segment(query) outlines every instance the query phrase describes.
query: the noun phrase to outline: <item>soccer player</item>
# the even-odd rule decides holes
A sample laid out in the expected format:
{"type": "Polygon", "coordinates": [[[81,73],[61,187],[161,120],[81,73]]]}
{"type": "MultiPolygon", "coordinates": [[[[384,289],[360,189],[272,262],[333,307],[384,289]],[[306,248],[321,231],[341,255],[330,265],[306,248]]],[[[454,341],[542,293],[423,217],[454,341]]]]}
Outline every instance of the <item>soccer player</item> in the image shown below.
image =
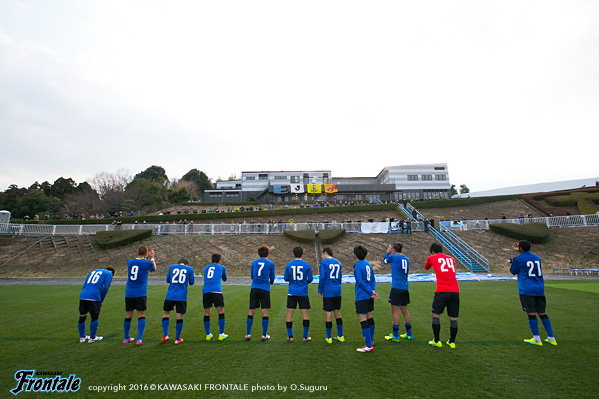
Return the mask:
{"type": "Polygon", "coordinates": [[[298,305],[302,313],[303,325],[303,343],[313,340],[308,336],[310,323],[309,314],[310,304],[308,294],[308,285],[313,281],[313,277],[311,267],[308,263],[302,260],[303,250],[301,247],[294,247],[293,252],[295,259],[287,264],[284,274],[284,280],[289,282],[287,305],[286,326],[288,334],[288,341],[293,343],[294,339],[292,324],[294,311],[298,305]]]}
{"type": "Polygon", "coordinates": [[[546,306],[546,300],[544,292],[544,280],[542,272],[541,261],[540,257],[530,252],[531,246],[530,242],[523,240],[517,244],[520,255],[513,259],[510,269],[511,273],[518,276],[518,286],[521,305],[523,310],[527,313],[529,321],[529,325],[533,335],[532,339],[525,339],[524,342],[534,345],[542,346],[536,314],[538,314],[541,320],[548,337],[544,341],[555,346],[557,345],[553,332],[550,320],[548,316],[545,312],[546,306]]]}
{"type": "Polygon", "coordinates": [[[169,340],[168,332],[170,321],[170,312],[176,308],[176,335],[174,344],[178,345],[184,341],[181,337],[183,325],[183,316],[186,312],[187,304],[188,285],[194,285],[194,272],[192,267],[188,266],[188,260],[182,257],[177,263],[170,266],[168,271],[166,280],[169,285],[163,307],[163,316],[162,320],[163,336],[160,342],[164,343],[169,340]]]}
{"type": "Polygon", "coordinates": [[[259,259],[253,261],[251,268],[251,277],[252,281],[249,304],[249,310],[246,323],[247,331],[246,340],[251,340],[251,331],[256,308],[260,307],[262,315],[262,342],[271,338],[267,333],[269,323],[268,310],[271,306],[270,295],[270,285],[274,283],[275,277],[275,267],[273,262],[267,259],[270,249],[266,246],[260,246],[258,249],[259,259]]]}
{"type": "Polygon", "coordinates": [[[97,269],[92,271],[85,280],[80,296],[79,309],[80,315],[78,324],[78,328],[80,337],[80,343],[88,342],[89,343],[98,342],[104,338],[96,335],[99,322],[99,314],[105,297],[109,289],[113,277],[115,273],[114,269],[109,267],[105,269],[97,269]],[[91,314],[90,331],[90,335],[86,336],[86,319],[88,313],[91,314]]]}
{"type": "Polygon", "coordinates": [[[441,244],[437,243],[433,243],[430,247],[431,256],[427,258],[424,268],[428,270],[432,267],[436,276],[437,284],[432,306],[432,326],[434,339],[428,344],[441,349],[442,343],[439,338],[440,330],[440,315],[447,306],[447,312],[450,322],[450,338],[446,343],[451,349],[455,349],[455,340],[458,330],[458,326],[457,319],[459,315],[459,288],[456,277],[455,262],[454,258],[442,253],[443,248],[441,244]]]}
{"type": "Polygon", "coordinates": [[[123,345],[135,341],[135,338],[130,337],[131,320],[133,316],[133,312],[137,310],[138,326],[138,335],[136,345],[141,347],[146,324],[145,315],[145,311],[147,307],[147,291],[148,273],[156,270],[156,266],[153,249],[149,251],[145,245],[138,248],[138,257],[128,260],[127,264],[128,272],[128,278],[125,292],[126,314],[124,322],[124,336],[123,345]]]}
{"type": "Polygon", "coordinates": [[[378,299],[379,295],[375,292],[376,284],[376,280],[371,266],[369,262],[365,260],[367,253],[367,249],[359,244],[354,249],[354,254],[357,261],[354,266],[355,286],[355,307],[362,330],[365,342],[365,345],[357,349],[358,352],[373,352],[375,324],[372,314],[374,307],[374,299],[378,299]]]}
{"type": "Polygon", "coordinates": [[[323,300],[323,309],[325,312],[325,322],[326,336],[325,341],[330,345],[334,339],[340,342],[345,342],[343,331],[343,322],[340,314],[341,300],[342,265],[337,259],[333,258],[333,251],[329,246],[322,249],[322,260],[320,264],[320,276],[318,288],[318,297],[323,300]],[[332,316],[335,315],[337,328],[337,337],[332,338],[332,316]]]}
{"type": "Polygon", "coordinates": [[[391,335],[385,337],[386,340],[390,340],[395,342],[399,342],[401,338],[412,340],[413,336],[411,326],[411,319],[407,307],[410,302],[408,287],[408,276],[410,261],[405,255],[401,254],[403,244],[397,243],[389,246],[384,258],[384,264],[391,263],[392,283],[389,301],[391,305],[392,317],[392,327],[393,331],[391,335]],[[403,316],[406,333],[399,335],[400,310],[403,316]]]}
{"type": "Polygon", "coordinates": [[[222,292],[221,281],[227,281],[226,271],[225,267],[220,264],[222,258],[220,254],[213,254],[211,259],[212,263],[204,268],[203,304],[204,308],[204,325],[206,333],[206,340],[210,341],[213,336],[210,329],[210,317],[212,304],[216,307],[218,313],[219,335],[219,340],[222,341],[229,337],[224,331],[225,327],[224,298],[222,292]]]}

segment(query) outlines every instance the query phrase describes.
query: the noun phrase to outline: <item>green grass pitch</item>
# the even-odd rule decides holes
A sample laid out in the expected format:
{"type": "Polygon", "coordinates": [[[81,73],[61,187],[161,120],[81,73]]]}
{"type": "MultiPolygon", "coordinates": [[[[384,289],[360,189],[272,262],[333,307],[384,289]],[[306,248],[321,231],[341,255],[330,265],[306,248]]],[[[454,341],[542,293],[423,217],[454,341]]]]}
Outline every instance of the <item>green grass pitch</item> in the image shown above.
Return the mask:
{"type": "MultiPolygon", "coordinates": [[[[160,344],[162,307],[167,286],[149,286],[147,324],[143,346],[123,345],[124,286],[112,286],[101,311],[99,332],[104,338],[102,342],[79,344],[77,330],[79,286],[4,286],[0,288],[0,338],[2,366],[0,398],[14,397],[9,391],[16,387],[15,372],[23,369],[74,374],[81,379],[81,389],[75,393],[63,393],[60,397],[118,398],[185,397],[317,397],[428,398],[596,398],[594,377],[599,363],[599,304],[597,293],[576,290],[576,281],[546,287],[548,310],[559,345],[536,347],[521,342],[531,336],[526,317],[519,304],[516,282],[461,282],[461,305],[456,349],[428,347],[427,342],[432,338],[430,309],[434,288],[433,283],[411,283],[411,312],[415,341],[386,342],[383,337],[391,332],[391,314],[387,299],[391,284],[378,284],[377,289],[382,297],[375,304],[376,340],[374,353],[355,352],[363,342],[353,305],[353,285],[343,285],[343,317],[347,342],[329,345],[324,342],[324,313],[314,285],[310,287],[312,343],[286,342],[285,315],[287,286],[273,286],[269,333],[273,339],[261,343],[261,318],[257,315],[250,343],[244,340],[249,290],[248,286],[224,286],[228,340],[207,342],[204,338],[201,286],[190,287],[188,306],[183,332],[184,344],[160,344]],[[199,384],[201,391],[158,391],[162,384],[199,384]],[[120,386],[123,391],[99,393],[89,389],[94,386],[120,386]],[[210,389],[208,384],[235,385],[248,391],[210,389]],[[254,386],[260,386],[261,390],[252,392],[254,386]],[[309,391],[300,391],[302,385],[309,391]]],[[[301,337],[301,315],[297,309],[294,320],[295,337],[301,337]]],[[[448,338],[449,322],[443,314],[441,336],[443,342],[448,338]]],[[[21,392],[19,398],[41,397],[45,393],[21,392]]],[[[213,309],[212,330],[218,331],[217,317],[213,309]]],[[[171,314],[170,336],[174,337],[175,316],[171,314]]],[[[132,337],[138,332],[133,318],[132,337]]]]}

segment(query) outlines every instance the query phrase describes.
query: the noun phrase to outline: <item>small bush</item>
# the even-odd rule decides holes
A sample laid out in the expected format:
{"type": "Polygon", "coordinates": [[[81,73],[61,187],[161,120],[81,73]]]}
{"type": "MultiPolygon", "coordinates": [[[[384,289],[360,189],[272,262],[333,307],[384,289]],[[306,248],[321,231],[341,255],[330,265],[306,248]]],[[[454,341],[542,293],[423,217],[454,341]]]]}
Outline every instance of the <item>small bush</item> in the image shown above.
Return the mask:
{"type": "Polygon", "coordinates": [[[492,224],[489,226],[491,230],[497,233],[520,240],[527,240],[532,243],[545,243],[549,237],[549,230],[544,223],[533,223],[524,225],[508,223],[501,223],[499,224],[492,224]]]}
{"type": "Polygon", "coordinates": [[[142,229],[140,230],[107,231],[96,232],[96,237],[98,246],[104,249],[114,248],[126,245],[143,240],[152,236],[152,229],[142,229]]]}
{"type": "MultiPolygon", "coordinates": [[[[300,231],[285,231],[284,234],[286,237],[292,240],[303,243],[314,243],[315,239],[315,232],[312,230],[304,230],[300,231]]],[[[330,244],[334,242],[340,238],[345,234],[345,229],[328,229],[319,231],[319,237],[322,244],[330,244]]]]}

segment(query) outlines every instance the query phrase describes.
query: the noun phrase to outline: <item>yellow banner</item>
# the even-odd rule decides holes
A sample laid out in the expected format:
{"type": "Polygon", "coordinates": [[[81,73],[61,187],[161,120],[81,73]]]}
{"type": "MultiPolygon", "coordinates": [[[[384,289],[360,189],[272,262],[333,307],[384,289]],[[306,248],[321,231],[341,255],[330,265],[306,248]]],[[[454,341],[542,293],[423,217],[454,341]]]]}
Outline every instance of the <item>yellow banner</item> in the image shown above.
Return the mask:
{"type": "Polygon", "coordinates": [[[324,184],[325,192],[328,193],[334,193],[338,192],[337,185],[338,184],[324,184]]]}
{"type": "Polygon", "coordinates": [[[322,185],[318,184],[307,184],[307,192],[309,193],[318,194],[322,193],[322,185]]]}

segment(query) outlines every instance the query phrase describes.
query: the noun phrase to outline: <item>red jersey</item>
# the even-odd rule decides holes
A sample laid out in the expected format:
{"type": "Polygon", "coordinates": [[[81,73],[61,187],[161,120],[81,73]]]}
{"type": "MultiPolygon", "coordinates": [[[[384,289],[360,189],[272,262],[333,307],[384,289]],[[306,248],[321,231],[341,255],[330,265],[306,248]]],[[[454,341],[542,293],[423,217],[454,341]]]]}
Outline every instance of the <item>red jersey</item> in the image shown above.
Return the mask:
{"type": "Polygon", "coordinates": [[[424,267],[427,271],[432,267],[436,274],[437,284],[436,292],[455,292],[459,293],[459,288],[456,277],[455,262],[454,258],[445,254],[439,253],[428,257],[424,267]]]}

